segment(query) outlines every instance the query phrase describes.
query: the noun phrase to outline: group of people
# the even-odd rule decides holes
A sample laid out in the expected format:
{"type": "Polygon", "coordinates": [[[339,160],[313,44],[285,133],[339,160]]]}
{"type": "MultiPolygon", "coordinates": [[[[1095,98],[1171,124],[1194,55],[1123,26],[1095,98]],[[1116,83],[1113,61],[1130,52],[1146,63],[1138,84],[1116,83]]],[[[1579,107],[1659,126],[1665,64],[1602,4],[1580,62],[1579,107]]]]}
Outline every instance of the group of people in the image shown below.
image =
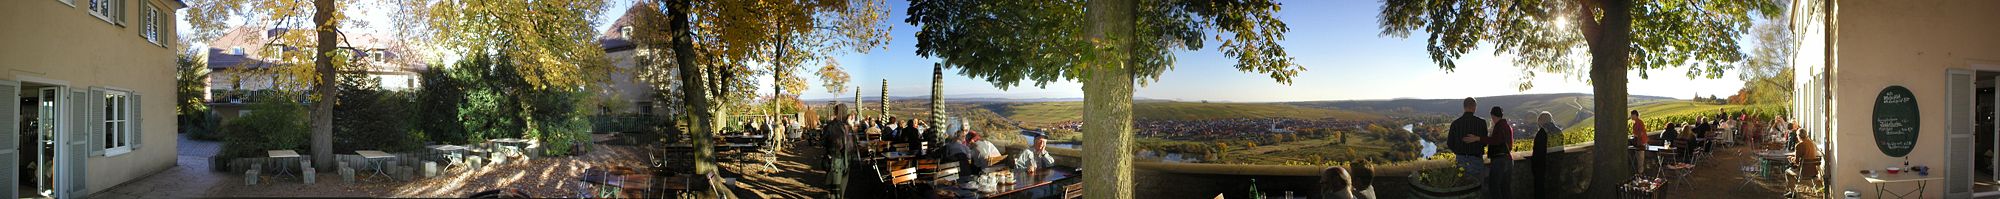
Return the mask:
{"type": "Polygon", "coordinates": [[[1008,179],[1000,179],[999,175],[985,173],[987,167],[1006,164],[1016,176],[1034,176],[1034,172],[1054,165],[1055,160],[1046,150],[1046,135],[1038,131],[1029,131],[1023,135],[1030,139],[1028,147],[1015,155],[1013,161],[1006,162],[1000,149],[973,128],[968,121],[960,119],[957,130],[933,131],[928,123],[914,119],[902,120],[893,117],[872,119],[848,113],[845,104],[834,104],[835,116],[820,124],[818,134],[823,137],[820,144],[826,149],[830,198],[881,198],[888,194],[908,194],[956,196],[939,198],[976,197],[980,194],[998,192],[1008,179]],[[920,159],[960,165],[957,180],[949,182],[919,182],[930,186],[918,186],[916,190],[894,190],[880,177],[887,172],[878,168],[885,168],[878,160],[885,157],[913,162],[920,159]],[[871,150],[869,144],[892,146],[888,149],[871,150]],[[898,149],[893,146],[907,147],[898,149]],[[962,192],[950,190],[967,190],[962,192]]]}
{"type": "MultiPolygon", "coordinates": [[[[1447,146],[1456,155],[1456,164],[1465,171],[1467,180],[1484,180],[1483,198],[1512,198],[1512,173],[1514,157],[1512,151],[1516,128],[1506,117],[1505,109],[1497,106],[1492,107],[1488,113],[1491,120],[1479,117],[1477,101],[1472,98],[1464,98],[1463,103],[1464,113],[1452,122],[1449,128],[1447,146]]],[[[1552,198],[1554,192],[1553,172],[1560,170],[1552,162],[1550,147],[1560,143],[1551,139],[1560,139],[1562,130],[1553,122],[1552,113],[1540,112],[1529,128],[1534,128],[1533,152],[1526,158],[1532,161],[1533,187],[1539,198],[1552,198]]]]}

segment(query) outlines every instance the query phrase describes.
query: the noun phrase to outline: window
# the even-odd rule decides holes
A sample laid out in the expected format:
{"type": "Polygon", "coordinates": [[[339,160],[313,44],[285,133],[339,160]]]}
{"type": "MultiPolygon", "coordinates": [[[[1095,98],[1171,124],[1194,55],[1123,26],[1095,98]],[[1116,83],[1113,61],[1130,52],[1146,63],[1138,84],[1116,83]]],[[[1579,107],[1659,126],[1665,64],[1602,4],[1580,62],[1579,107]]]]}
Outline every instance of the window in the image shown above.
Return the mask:
{"type": "Polygon", "coordinates": [[[159,22],[160,14],[157,8],[151,4],[145,4],[141,19],[142,26],[140,33],[142,37],[156,45],[165,46],[161,41],[159,37],[159,33],[161,24],[159,22]]]}
{"type": "Polygon", "coordinates": [[[624,38],[629,40],[633,30],[634,29],[630,26],[622,26],[621,25],[619,34],[620,33],[619,38],[624,38]]]}
{"type": "Polygon", "coordinates": [[[130,141],[132,128],[131,116],[133,105],[130,101],[130,93],[123,91],[109,90],[105,90],[103,95],[104,101],[104,105],[102,115],[104,116],[103,129],[104,146],[106,156],[111,156],[129,152],[132,143],[130,141]]]}
{"type": "Polygon", "coordinates": [[[231,49],[231,53],[229,54],[238,55],[246,55],[244,54],[244,50],[242,47],[238,46],[236,47],[232,47],[231,49]]]}
{"type": "Polygon", "coordinates": [[[124,0],[88,0],[90,12],[92,15],[111,23],[123,26],[125,17],[123,12],[124,0]]]}
{"type": "Polygon", "coordinates": [[[73,8],[74,7],[75,7],[73,0],[58,0],[56,1],[61,2],[65,4],[66,5],[68,5],[73,8]]]}

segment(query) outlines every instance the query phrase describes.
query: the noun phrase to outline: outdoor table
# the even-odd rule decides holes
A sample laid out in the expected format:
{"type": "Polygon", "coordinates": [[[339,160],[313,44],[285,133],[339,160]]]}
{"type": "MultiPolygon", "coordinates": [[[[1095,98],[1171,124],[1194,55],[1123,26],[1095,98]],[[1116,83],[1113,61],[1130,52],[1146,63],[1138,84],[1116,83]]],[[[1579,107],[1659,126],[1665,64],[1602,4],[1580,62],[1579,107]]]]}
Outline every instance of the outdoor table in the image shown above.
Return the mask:
{"type": "Polygon", "coordinates": [[[597,185],[592,191],[597,193],[592,197],[602,197],[643,198],[650,195],[653,182],[652,175],[643,173],[630,168],[613,166],[608,168],[600,167],[592,167],[585,170],[585,175],[580,176],[578,180],[587,183],[597,185]]]}
{"type": "Polygon", "coordinates": [[[1041,169],[1034,173],[1035,176],[1015,176],[1016,182],[1012,184],[1003,184],[1000,191],[993,194],[986,195],[985,198],[1033,198],[1038,196],[1028,195],[1035,190],[1044,190],[1061,181],[1069,180],[1076,177],[1076,172],[1072,169],[1056,167],[1049,167],[1041,169]]]}
{"type": "Polygon", "coordinates": [[[446,167],[455,166],[464,166],[464,163],[461,161],[451,161],[451,158],[456,157],[463,157],[463,152],[468,148],[463,146],[451,145],[433,145],[426,147],[428,148],[445,153],[442,159],[447,160],[446,167]]]}
{"type": "Polygon", "coordinates": [[[513,138],[504,138],[500,139],[496,139],[490,140],[495,143],[496,147],[501,147],[510,146],[514,147],[518,149],[526,149],[528,144],[529,140],[525,139],[513,138]]]}
{"type": "Polygon", "coordinates": [[[1918,175],[1908,173],[1890,174],[1884,173],[1879,176],[1863,176],[1865,181],[1876,186],[1877,198],[1882,198],[1883,195],[1889,195],[1898,196],[1895,198],[1906,198],[1911,194],[1916,194],[1920,198],[1924,198],[1924,193],[1927,188],[1927,181],[1944,179],[1942,177],[1918,175]],[[1905,192],[1898,193],[1887,191],[1886,185],[1894,183],[1915,183],[1918,185],[1915,189],[1905,192]]]}
{"type": "Polygon", "coordinates": [[[388,177],[385,171],[387,162],[381,162],[379,159],[395,158],[396,156],[380,151],[370,150],[361,150],[354,152],[358,155],[368,160],[371,166],[373,166],[377,176],[384,177],[388,177]]]}
{"type": "Polygon", "coordinates": [[[1773,163],[1788,161],[1789,157],[1795,154],[1795,152],[1778,150],[1761,150],[1753,153],[1759,161],[1759,176],[1763,178],[1769,178],[1772,170],[1774,170],[1772,167],[1773,163]]]}
{"type": "MultiPolygon", "coordinates": [[[[268,150],[267,153],[269,158],[276,159],[289,158],[295,160],[291,162],[296,162],[296,159],[300,158],[301,156],[293,150],[268,150]]],[[[292,176],[290,171],[292,167],[286,166],[280,166],[279,171],[279,175],[292,176]]]]}

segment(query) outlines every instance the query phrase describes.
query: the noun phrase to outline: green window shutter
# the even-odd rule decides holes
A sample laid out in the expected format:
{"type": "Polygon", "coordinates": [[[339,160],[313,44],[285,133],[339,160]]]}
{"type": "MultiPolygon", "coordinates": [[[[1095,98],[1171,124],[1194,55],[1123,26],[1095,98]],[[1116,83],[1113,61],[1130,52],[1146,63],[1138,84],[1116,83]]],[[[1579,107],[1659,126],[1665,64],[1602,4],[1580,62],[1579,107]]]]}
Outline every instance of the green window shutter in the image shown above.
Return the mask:
{"type": "Polygon", "coordinates": [[[93,88],[86,92],[82,97],[85,105],[80,111],[86,117],[79,121],[85,127],[89,145],[85,146],[91,156],[104,156],[107,142],[105,134],[106,130],[104,123],[106,115],[105,93],[101,89],[93,88]]]}
{"type": "Polygon", "coordinates": [[[130,142],[131,148],[135,152],[142,148],[143,135],[144,131],[144,116],[141,111],[144,109],[143,102],[140,94],[134,92],[130,94],[130,98],[128,103],[131,110],[131,114],[128,118],[130,122],[128,142],[130,142]]]}
{"type": "Polygon", "coordinates": [[[16,81],[0,80],[0,99],[8,99],[0,102],[0,159],[10,163],[0,164],[0,176],[7,176],[0,180],[0,196],[18,196],[18,187],[22,180],[18,178],[20,169],[19,164],[11,163],[17,160],[22,152],[18,150],[20,136],[19,116],[20,104],[13,100],[20,100],[19,85],[16,81]]]}

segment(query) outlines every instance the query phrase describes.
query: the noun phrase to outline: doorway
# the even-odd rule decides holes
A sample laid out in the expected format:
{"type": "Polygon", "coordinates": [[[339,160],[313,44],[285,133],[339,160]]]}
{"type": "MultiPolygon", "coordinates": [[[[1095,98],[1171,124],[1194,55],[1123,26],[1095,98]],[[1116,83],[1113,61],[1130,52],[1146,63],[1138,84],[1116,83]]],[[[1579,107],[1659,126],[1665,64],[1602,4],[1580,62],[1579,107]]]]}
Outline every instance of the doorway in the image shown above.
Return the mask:
{"type": "Polygon", "coordinates": [[[65,112],[63,108],[66,90],[60,85],[24,81],[19,84],[16,102],[17,107],[14,119],[18,122],[18,142],[14,150],[20,152],[13,166],[19,169],[14,179],[19,179],[15,182],[16,198],[51,198],[56,197],[58,169],[58,138],[63,131],[61,119],[65,112]]]}
{"type": "Polygon", "coordinates": [[[1996,158],[1996,138],[2000,138],[2000,91],[2000,71],[1992,70],[1961,70],[1950,73],[1951,84],[1955,86],[1970,83],[1969,89],[1953,88],[1953,92],[1962,92],[1970,95],[1953,95],[1954,100],[1969,100],[1969,103],[1953,104],[1953,106],[1969,105],[1973,112],[1967,122],[1971,124],[1971,128],[1961,132],[1955,130],[1946,134],[1946,164],[1942,169],[1946,169],[1946,196],[1977,197],[2000,196],[2000,169],[2000,158],[1996,158]],[[1962,82],[1958,78],[1970,76],[1970,82],[1962,82]]]}

